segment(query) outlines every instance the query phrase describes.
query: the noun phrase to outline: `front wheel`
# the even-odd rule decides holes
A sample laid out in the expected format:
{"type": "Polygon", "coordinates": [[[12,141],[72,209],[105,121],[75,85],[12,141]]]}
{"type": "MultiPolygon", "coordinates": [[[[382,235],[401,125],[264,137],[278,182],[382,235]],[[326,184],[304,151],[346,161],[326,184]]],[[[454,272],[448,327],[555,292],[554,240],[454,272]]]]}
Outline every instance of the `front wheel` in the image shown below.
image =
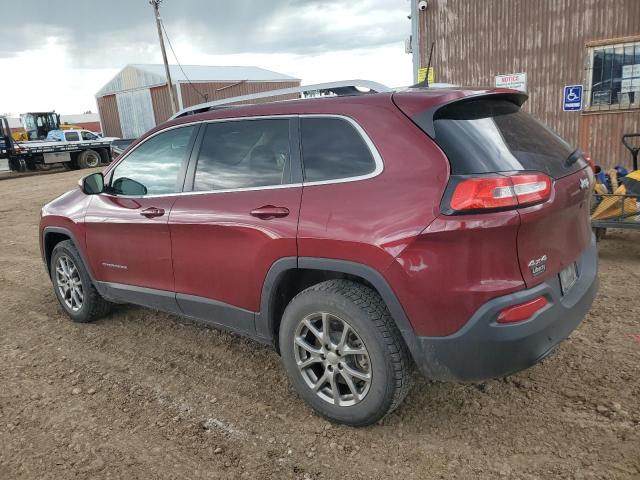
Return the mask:
{"type": "Polygon", "coordinates": [[[331,421],[356,426],[364,426],[374,423],[395,409],[407,395],[410,383],[411,360],[402,338],[381,297],[369,287],[347,280],[330,280],[309,288],[297,295],[285,309],[279,333],[279,343],[282,357],[289,379],[300,396],[318,413],[331,421]]]}
{"type": "Polygon", "coordinates": [[[95,288],[78,252],[74,245],[70,240],[59,242],[54,248],[51,256],[50,267],[51,276],[55,294],[60,304],[72,320],[79,323],[87,323],[106,315],[110,309],[111,304],[102,298],[95,288]]]}

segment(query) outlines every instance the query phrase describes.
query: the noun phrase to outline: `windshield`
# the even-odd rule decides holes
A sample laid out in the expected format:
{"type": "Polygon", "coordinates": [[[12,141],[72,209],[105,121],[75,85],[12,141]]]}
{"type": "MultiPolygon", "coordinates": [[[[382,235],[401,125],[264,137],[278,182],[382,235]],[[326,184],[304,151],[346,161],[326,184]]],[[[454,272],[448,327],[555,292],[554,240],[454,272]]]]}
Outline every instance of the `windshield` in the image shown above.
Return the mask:
{"type": "Polygon", "coordinates": [[[519,106],[506,100],[488,99],[481,99],[473,101],[459,102],[440,109],[434,118],[435,140],[449,158],[453,175],[527,170],[543,172],[556,179],[584,168],[586,164],[583,159],[567,166],[567,158],[576,150],[555,133],[530,115],[521,111],[519,106]]]}
{"type": "Polygon", "coordinates": [[[46,126],[47,126],[49,130],[56,129],[58,125],[57,124],[57,114],[53,113],[49,113],[45,115],[45,120],[47,124],[46,126]]]}

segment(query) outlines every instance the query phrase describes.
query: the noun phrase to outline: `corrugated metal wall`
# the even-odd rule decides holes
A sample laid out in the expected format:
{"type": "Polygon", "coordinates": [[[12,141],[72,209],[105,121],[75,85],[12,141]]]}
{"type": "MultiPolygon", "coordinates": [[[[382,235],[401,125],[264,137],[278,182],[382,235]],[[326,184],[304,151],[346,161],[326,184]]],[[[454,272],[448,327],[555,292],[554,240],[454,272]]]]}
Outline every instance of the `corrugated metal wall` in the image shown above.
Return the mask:
{"type": "Polygon", "coordinates": [[[120,126],[122,130],[122,137],[129,139],[138,137],[155,126],[155,122],[152,102],[151,98],[150,89],[141,89],[117,93],[116,97],[120,121],[120,126]]]}
{"type": "MultiPolygon", "coordinates": [[[[292,82],[226,82],[194,83],[195,87],[188,83],[181,83],[181,87],[183,103],[183,108],[205,102],[202,95],[206,95],[209,101],[213,101],[236,96],[245,95],[286,88],[299,87],[301,82],[294,81],[292,82]],[[200,93],[196,92],[197,89],[200,93]]],[[[272,97],[264,101],[269,101],[284,100],[290,98],[297,98],[293,96],[272,97]]],[[[251,103],[259,103],[259,100],[255,100],[251,103]]]]}
{"type": "Polygon", "coordinates": [[[620,138],[623,133],[640,132],[640,114],[638,110],[609,114],[562,112],[563,86],[584,83],[586,51],[585,43],[589,41],[622,37],[640,34],[640,0],[430,0],[428,9],[420,14],[421,66],[426,66],[431,42],[435,42],[432,65],[435,69],[436,81],[471,86],[494,86],[494,75],[523,72],[527,73],[529,99],[525,108],[568,139],[590,153],[596,162],[606,166],[618,164],[631,165],[629,153],[620,148],[620,138]],[[585,122],[581,129],[580,122],[585,122]]]}
{"type": "MultiPolygon", "coordinates": [[[[105,135],[127,138],[135,138],[148,129],[165,121],[173,114],[167,85],[118,93],[116,102],[116,94],[97,98],[98,108],[105,135]],[[133,96],[138,100],[133,102],[133,96]],[[137,134],[133,137],[128,136],[137,134]]],[[[195,83],[196,88],[203,94],[208,95],[208,101],[278,89],[296,87],[300,85],[299,81],[287,82],[223,82],[195,83]]],[[[180,89],[182,93],[183,108],[205,102],[200,93],[197,93],[191,84],[181,82],[180,89]]],[[[299,98],[296,94],[251,101],[256,103],[299,98]]],[[[174,85],[174,92],[178,95],[178,90],[174,85]]]]}
{"type": "Polygon", "coordinates": [[[141,88],[149,85],[160,84],[164,82],[164,77],[132,66],[127,66],[103,87],[97,94],[97,96],[102,96],[119,92],[125,90],[129,90],[141,88]]]}
{"type": "Polygon", "coordinates": [[[120,126],[119,114],[115,95],[107,95],[109,96],[99,97],[96,99],[98,108],[99,115],[101,120],[103,133],[105,136],[122,137],[122,132],[120,126]]]}
{"type": "MultiPolygon", "coordinates": [[[[154,115],[155,123],[157,125],[164,122],[173,115],[172,107],[168,87],[165,85],[157,87],[153,87],[150,89],[154,115]]],[[[175,85],[173,88],[177,100],[177,91],[175,85]]]]}
{"type": "MultiPolygon", "coordinates": [[[[582,116],[580,128],[580,145],[592,146],[591,154],[595,162],[607,168],[622,164],[628,168],[632,168],[632,157],[630,151],[621,143],[621,136],[625,133],[640,133],[640,111],[636,109],[635,113],[626,113],[588,114],[582,116]]],[[[637,145],[638,141],[634,139],[631,143],[637,145]]]]}

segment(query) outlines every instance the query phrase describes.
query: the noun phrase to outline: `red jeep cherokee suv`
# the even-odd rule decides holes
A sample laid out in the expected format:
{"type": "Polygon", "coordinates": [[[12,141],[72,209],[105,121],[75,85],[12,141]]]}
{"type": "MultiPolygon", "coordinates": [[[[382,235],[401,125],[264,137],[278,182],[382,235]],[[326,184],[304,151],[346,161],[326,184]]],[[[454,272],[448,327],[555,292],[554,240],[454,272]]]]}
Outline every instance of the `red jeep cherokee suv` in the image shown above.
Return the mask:
{"type": "Polygon", "coordinates": [[[527,96],[508,90],[419,89],[404,91],[296,100],[218,109],[176,118],[149,131],[103,172],[84,177],[79,188],[65,194],[43,207],[40,228],[41,250],[59,302],[74,322],[88,322],[108,313],[111,303],[132,303],[196,319],[276,346],[296,392],[315,410],[332,421],[355,425],[372,424],[399,405],[407,393],[414,363],[429,380],[473,381],[506,375],[534,365],[575,329],[591,306],[597,289],[597,254],[589,220],[589,199],[594,177],[580,153],[520,108],[527,96]]]}

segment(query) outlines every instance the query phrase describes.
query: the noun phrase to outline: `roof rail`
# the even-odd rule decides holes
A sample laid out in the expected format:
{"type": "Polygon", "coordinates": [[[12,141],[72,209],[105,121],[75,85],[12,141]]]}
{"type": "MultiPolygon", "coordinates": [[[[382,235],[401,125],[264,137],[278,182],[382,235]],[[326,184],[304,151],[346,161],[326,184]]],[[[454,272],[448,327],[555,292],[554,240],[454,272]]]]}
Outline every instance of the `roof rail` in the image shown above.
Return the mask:
{"type": "Polygon", "coordinates": [[[347,80],[296,87],[274,90],[252,94],[237,96],[190,106],[181,110],[172,116],[169,120],[184,116],[203,112],[218,108],[222,108],[226,105],[243,101],[293,94],[298,93],[302,95],[316,93],[320,96],[333,94],[337,96],[359,95],[365,93],[374,93],[391,92],[390,88],[382,84],[376,82],[365,80],[347,80]],[[367,88],[371,92],[361,92],[357,87],[367,88]]]}

